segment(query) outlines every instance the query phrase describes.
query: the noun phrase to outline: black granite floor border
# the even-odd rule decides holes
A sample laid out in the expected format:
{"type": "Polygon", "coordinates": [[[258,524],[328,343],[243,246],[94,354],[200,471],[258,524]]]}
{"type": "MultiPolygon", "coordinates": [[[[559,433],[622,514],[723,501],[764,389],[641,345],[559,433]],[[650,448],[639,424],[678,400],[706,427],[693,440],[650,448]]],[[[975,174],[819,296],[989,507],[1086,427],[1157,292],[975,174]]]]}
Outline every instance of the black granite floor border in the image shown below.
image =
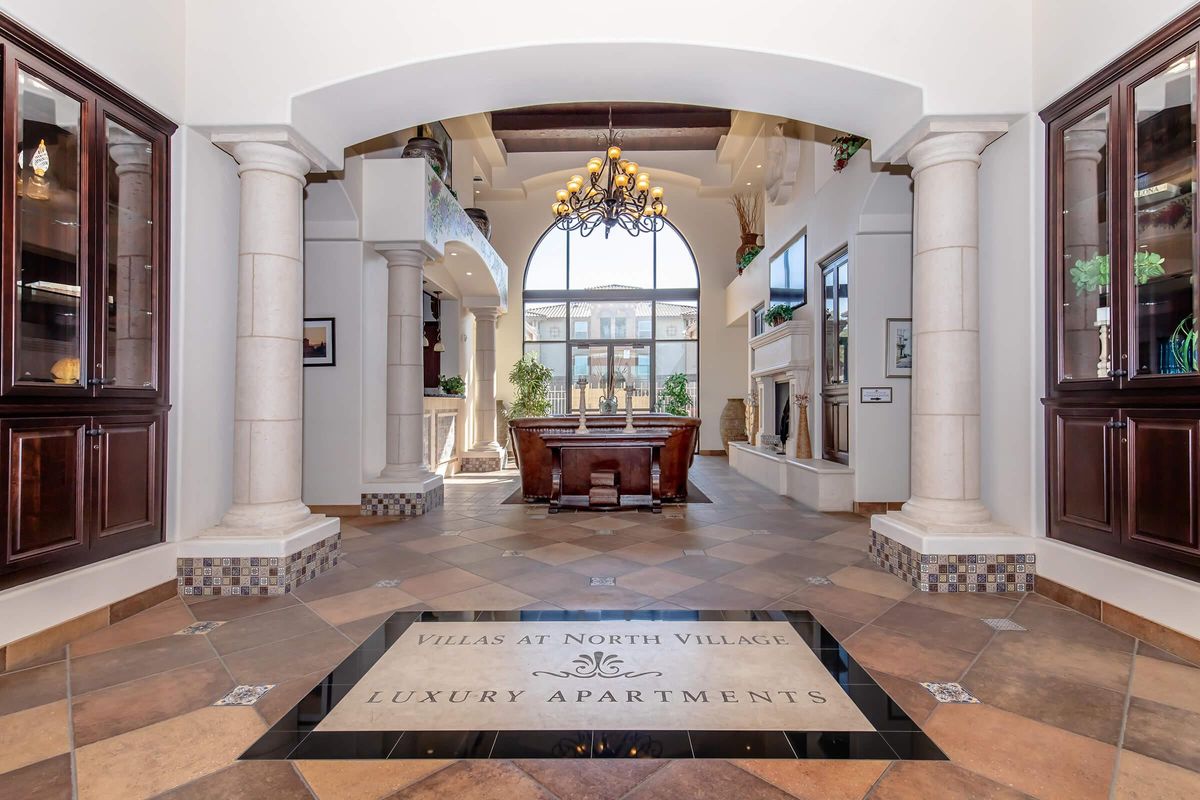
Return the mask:
{"type": "Polygon", "coordinates": [[[806,611],[608,611],[396,612],[389,618],[243,754],[241,760],[346,759],[624,758],[693,758],[947,760],[942,752],[863,667],[851,658],[835,636],[806,611]],[[318,724],[414,622],[509,621],[513,622],[598,621],[788,621],[876,730],[872,732],[818,731],[640,730],[514,731],[314,731],[318,724]]]}

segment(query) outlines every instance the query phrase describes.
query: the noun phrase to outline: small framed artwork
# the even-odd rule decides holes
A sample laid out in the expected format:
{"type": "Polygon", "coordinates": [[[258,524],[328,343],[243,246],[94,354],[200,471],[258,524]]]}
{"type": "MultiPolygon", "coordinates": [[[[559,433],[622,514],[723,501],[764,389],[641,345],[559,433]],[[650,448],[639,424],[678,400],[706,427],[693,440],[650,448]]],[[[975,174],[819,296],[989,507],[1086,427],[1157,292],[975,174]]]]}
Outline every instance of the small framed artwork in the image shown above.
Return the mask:
{"type": "Polygon", "coordinates": [[[885,351],[886,363],[885,376],[889,378],[902,378],[911,377],[913,364],[912,319],[908,318],[887,318],[886,323],[886,338],[885,351]]]}
{"type": "Polygon", "coordinates": [[[303,366],[335,366],[335,318],[305,318],[303,329],[303,366]]]}

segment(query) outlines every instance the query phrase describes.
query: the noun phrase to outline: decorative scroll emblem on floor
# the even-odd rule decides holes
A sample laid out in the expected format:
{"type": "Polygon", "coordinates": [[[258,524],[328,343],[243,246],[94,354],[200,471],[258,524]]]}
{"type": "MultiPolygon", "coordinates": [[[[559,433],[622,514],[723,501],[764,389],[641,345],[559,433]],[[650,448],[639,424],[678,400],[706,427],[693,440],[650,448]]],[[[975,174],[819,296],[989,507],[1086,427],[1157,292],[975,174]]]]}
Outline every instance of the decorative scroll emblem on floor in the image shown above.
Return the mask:
{"type": "Polygon", "coordinates": [[[959,684],[955,682],[939,683],[922,682],[921,685],[927,689],[940,703],[977,704],[981,702],[959,684]]]}
{"type": "Polygon", "coordinates": [[[581,654],[572,663],[580,665],[571,671],[552,672],[540,670],[530,673],[535,676],[548,676],[558,678],[637,678],[647,676],[661,677],[664,673],[657,671],[634,672],[630,671],[622,672],[620,666],[625,662],[615,654],[607,654],[601,651],[596,651],[591,654],[581,654]]]}

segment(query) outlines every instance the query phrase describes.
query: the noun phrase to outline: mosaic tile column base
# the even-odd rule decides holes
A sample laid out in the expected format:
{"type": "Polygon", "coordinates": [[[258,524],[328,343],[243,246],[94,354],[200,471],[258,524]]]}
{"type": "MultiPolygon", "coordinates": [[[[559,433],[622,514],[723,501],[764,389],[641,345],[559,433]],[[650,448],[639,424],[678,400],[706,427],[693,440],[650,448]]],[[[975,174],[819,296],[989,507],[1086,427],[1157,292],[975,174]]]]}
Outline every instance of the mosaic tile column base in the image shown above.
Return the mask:
{"type": "Polygon", "coordinates": [[[428,492],[393,492],[361,493],[360,514],[364,516],[420,516],[444,504],[444,487],[440,486],[428,492]]]}
{"type": "Polygon", "coordinates": [[[337,565],[340,554],[340,532],[286,557],[202,557],[177,559],[177,578],[180,595],[245,596],[281,595],[293,590],[305,582],[337,565]]]}
{"type": "Polygon", "coordinates": [[[1034,553],[1020,554],[926,554],[920,553],[882,534],[872,531],[869,552],[872,562],[905,581],[920,591],[938,593],[972,592],[1005,593],[1033,591],[1036,571],[1036,557],[1034,553]]]}
{"type": "Polygon", "coordinates": [[[464,454],[460,459],[460,472],[467,473],[479,473],[500,471],[504,469],[505,461],[504,454],[498,453],[494,455],[473,456],[464,454]]]}

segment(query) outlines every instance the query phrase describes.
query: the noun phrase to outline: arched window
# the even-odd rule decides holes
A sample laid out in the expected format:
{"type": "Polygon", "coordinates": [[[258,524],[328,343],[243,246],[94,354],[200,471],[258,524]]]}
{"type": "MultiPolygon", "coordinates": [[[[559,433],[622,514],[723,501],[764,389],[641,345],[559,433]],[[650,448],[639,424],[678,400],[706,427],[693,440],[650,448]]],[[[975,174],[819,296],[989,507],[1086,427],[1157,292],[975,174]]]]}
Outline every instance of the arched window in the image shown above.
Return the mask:
{"type": "Polygon", "coordinates": [[[588,410],[599,411],[602,399],[615,394],[619,410],[624,411],[626,384],[635,388],[634,409],[641,412],[657,408],[662,386],[673,373],[684,373],[693,404],[692,413],[698,413],[699,353],[699,274],[690,246],[675,227],[667,222],[660,231],[634,237],[615,227],[608,238],[596,234],[586,237],[551,226],[536,243],[527,263],[523,296],[525,350],[551,369],[553,376],[550,392],[553,415],[578,412],[578,379],[585,378],[588,410]]]}

